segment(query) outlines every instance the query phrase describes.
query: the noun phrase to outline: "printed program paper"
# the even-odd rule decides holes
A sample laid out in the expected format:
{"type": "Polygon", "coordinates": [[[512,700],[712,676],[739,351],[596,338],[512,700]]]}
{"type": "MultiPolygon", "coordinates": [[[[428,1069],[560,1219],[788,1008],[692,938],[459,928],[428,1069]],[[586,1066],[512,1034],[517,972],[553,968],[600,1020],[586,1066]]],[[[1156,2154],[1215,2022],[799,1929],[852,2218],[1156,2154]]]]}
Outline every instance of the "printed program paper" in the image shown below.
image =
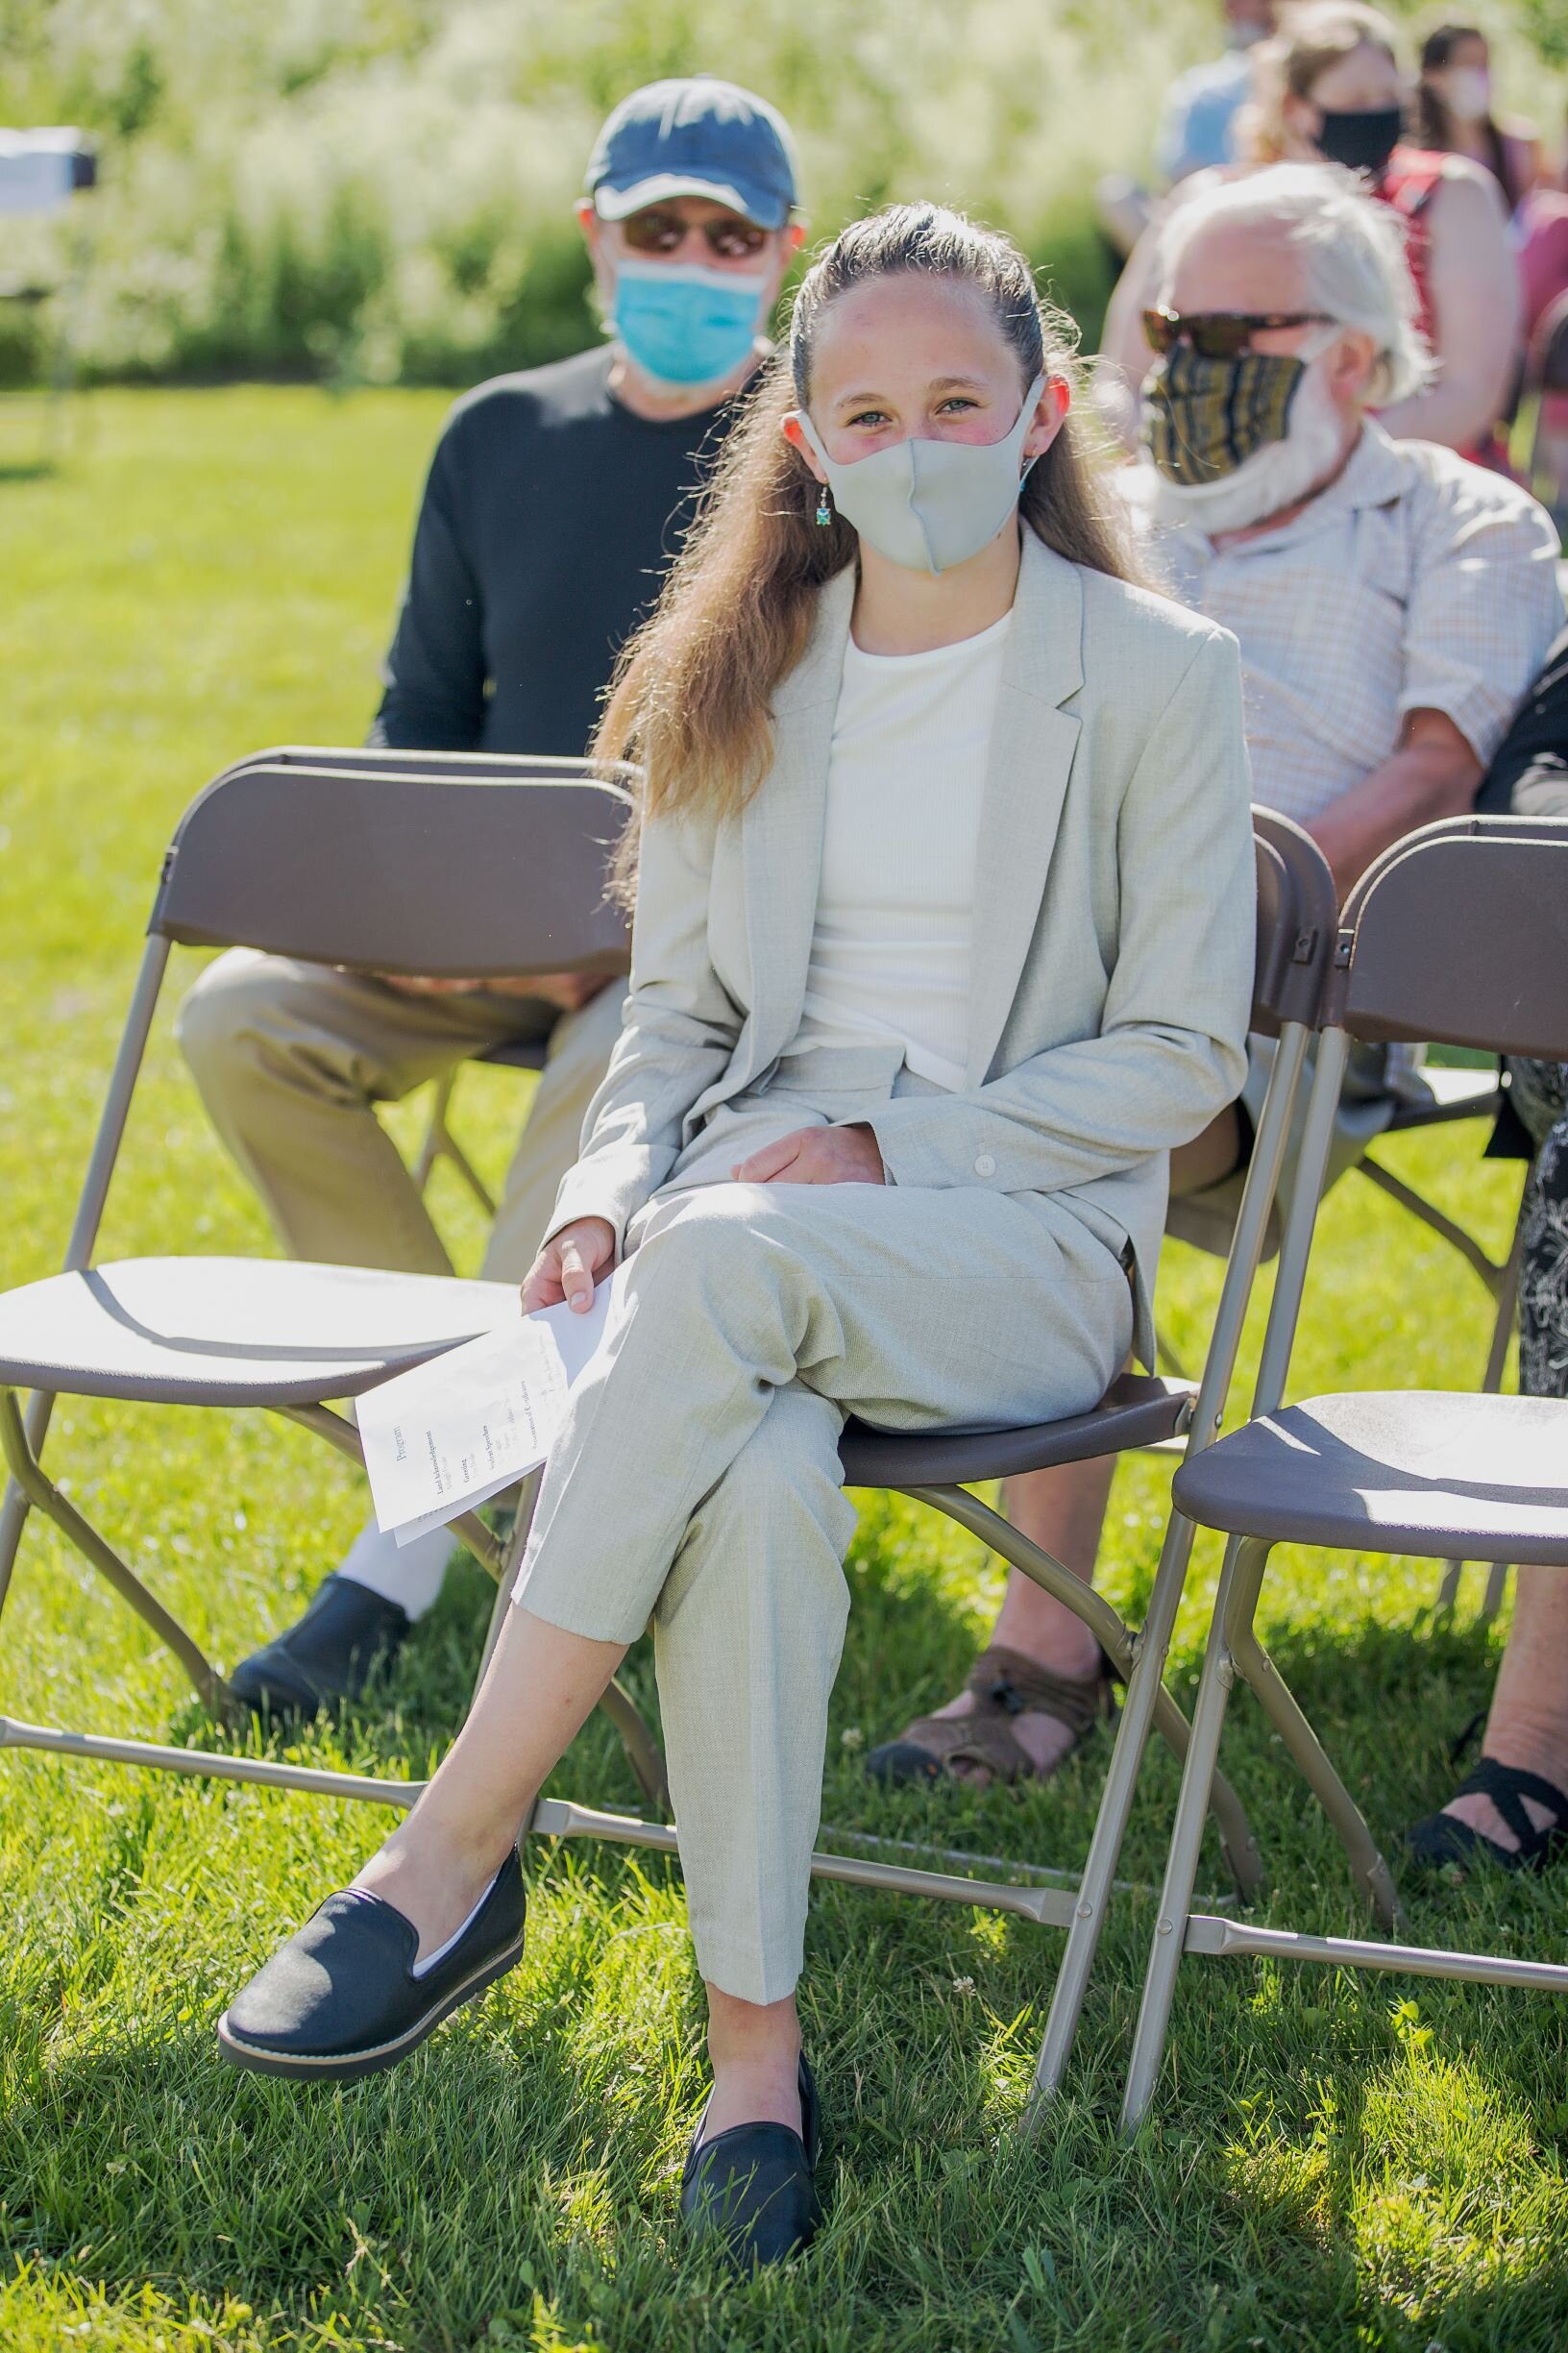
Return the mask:
{"type": "Polygon", "coordinates": [[[380,1530],[404,1545],[490,1497],[544,1463],[564,1413],[568,1391],[600,1346],[617,1274],[598,1286],[591,1311],[580,1315],[562,1305],[529,1313],[385,1382],[357,1400],[356,1418],[380,1530]]]}

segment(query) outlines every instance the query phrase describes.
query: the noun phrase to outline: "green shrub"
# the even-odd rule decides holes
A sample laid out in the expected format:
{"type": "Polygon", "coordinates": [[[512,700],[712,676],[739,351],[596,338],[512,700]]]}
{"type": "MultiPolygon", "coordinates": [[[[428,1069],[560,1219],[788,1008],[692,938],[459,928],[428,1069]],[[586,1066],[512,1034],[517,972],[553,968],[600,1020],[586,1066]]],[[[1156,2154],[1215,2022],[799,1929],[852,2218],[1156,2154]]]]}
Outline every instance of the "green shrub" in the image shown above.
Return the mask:
{"type": "MultiPolygon", "coordinates": [[[[1215,45],[1213,0],[0,0],[0,120],[81,122],[101,143],[102,187],[72,208],[92,238],[92,263],[75,337],[86,370],[104,377],[264,375],[458,382],[576,349],[592,331],[571,207],[598,121],[627,88],[666,73],[709,69],[774,97],[797,129],[812,227],[822,233],[889,197],[927,194],[960,202],[1015,232],[1092,337],[1109,285],[1110,262],[1094,225],[1092,184],[1104,168],[1144,168],[1161,91],[1178,63],[1215,45]]],[[[61,231],[8,222],[5,266],[61,272],[61,231]]],[[[0,334],[0,367],[22,368],[35,346],[11,324],[0,334]]]]}

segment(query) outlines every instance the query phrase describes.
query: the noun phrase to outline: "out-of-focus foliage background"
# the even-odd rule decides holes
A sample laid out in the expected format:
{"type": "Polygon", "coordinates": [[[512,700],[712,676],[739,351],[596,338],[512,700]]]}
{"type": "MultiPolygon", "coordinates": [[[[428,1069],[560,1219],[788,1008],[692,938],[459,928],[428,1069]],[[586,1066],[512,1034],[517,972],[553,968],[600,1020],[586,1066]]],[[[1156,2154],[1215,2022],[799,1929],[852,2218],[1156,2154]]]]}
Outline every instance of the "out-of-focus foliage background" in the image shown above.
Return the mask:
{"type": "MultiPolygon", "coordinates": [[[[942,195],[1011,228],[1093,338],[1111,268],[1093,228],[1092,183],[1105,167],[1145,167],[1162,92],[1178,66],[1218,50],[1215,0],[0,0],[0,123],[77,123],[101,143],[102,186],[72,208],[93,247],[74,339],[87,373],[106,378],[281,376],[340,381],[462,381],[581,347],[586,272],[569,210],[597,123],[626,89],[668,73],[709,70],[753,86],[781,105],[797,130],[812,225],[826,233],[862,208],[901,194],[942,195]]],[[[1503,97],[1531,107],[1557,143],[1568,49],[1568,0],[1483,0],[1479,15],[1495,37],[1503,97]]],[[[11,304],[0,309],[0,381],[30,373],[39,317],[11,304]]],[[[57,262],[61,230],[4,222],[0,266],[34,270],[57,262]]]]}

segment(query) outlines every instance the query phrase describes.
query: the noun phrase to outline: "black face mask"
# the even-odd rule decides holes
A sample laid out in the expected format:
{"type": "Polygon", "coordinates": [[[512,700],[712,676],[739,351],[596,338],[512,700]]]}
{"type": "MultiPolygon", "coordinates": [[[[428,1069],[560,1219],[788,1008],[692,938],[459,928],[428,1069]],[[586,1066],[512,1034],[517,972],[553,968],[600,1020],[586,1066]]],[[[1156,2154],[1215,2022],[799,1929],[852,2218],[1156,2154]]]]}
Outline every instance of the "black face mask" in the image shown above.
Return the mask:
{"type": "Polygon", "coordinates": [[[1314,143],[1323,159],[1376,177],[1384,173],[1404,127],[1401,108],[1393,107],[1361,111],[1321,111],[1321,127],[1314,143]]]}

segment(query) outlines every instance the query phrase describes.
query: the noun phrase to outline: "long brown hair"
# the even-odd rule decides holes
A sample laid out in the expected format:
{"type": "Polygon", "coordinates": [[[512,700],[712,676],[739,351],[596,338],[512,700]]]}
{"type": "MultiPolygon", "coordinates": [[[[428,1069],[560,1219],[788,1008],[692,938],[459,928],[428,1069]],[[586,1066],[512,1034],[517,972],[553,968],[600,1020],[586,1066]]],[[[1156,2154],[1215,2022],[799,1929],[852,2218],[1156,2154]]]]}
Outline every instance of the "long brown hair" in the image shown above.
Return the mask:
{"type": "MultiPolygon", "coordinates": [[[[1025,388],[1042,374],[1073,374],[1075,332],[1066,316],[1041,301],[1026,259],[1009,239],[943,208],[923,204],[894,207],[847,228],[817,260],[800,286],[793,310],[788,350],[771,360],[730,438],[692,529],[653,612],[624,650],[593,748],[600,760],[636,760],[645,771],[644,806],[650,811],[737,811],[766,775],[772,755],[771,698],[804,652],[821,587],[855,559],[858,536],[836,513],[824,528],[814,520],[820,489],[804,459],[782,434],[784,417],[809,401],[816,338],[824,313],[847,289],[880,277],[911,272],[970,283],[986,298],[1016,354],[1025,388]]],[[[1118,498],[1102,480],[1108,465],[1076,409],[1024,480],[1019,514],[1042,542],[1073,563],[1124,579],[1142,578],[1118,498]]]]}

